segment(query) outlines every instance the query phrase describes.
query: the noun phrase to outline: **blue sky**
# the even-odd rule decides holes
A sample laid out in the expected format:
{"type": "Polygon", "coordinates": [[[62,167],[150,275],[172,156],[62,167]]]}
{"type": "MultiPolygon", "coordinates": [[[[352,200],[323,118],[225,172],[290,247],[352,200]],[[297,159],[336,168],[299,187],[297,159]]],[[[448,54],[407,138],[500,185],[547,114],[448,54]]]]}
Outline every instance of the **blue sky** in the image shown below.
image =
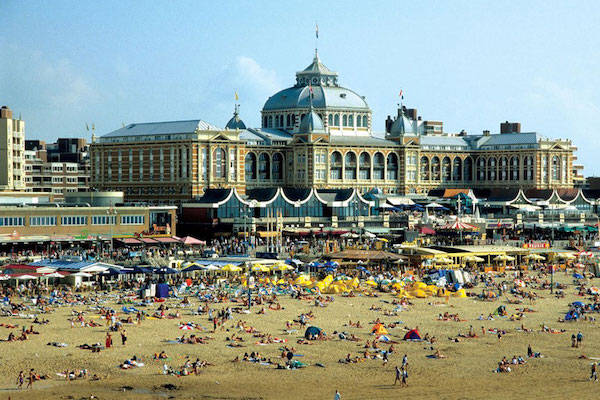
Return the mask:
{"type": "Polygon", "coordinates": [[[377,1],[326,2],[322,1],[240,1],[218,2],[181,1],[165,2],[141,1],[33,1],[1,0],[0,9],[0,103],[8,105],[26,121],[26,136],[53,141],[57,137],[86,136],[85,125],[94,123],[99,135],[117,129],[123,123],[201,118],[222,127],[232,115],[234,90],[239,92],[242,118],[251,126],[259,126],[260,109],[270,94],[293,84],[295,72],[310,64],[314,50],[314,24],[319,24],[319,54],[326,65],[340,74],[339,82],[365,96],[373,111],[375,131],[382,132],[386,115],[395,113],[399,89],[404,89],[406,105],[417,108],[424,119],[443,120],[446,131],[479,133],[485,128],[497,133],[501,120],[521,121],[524,131],[537,131],[549,137],[571,138],[579,148],[579,161],[585,165],[585,175],[600,174],[600,165],[596,152],[600,149],[595,138],[600,122],[600,1],[377,1]]]}

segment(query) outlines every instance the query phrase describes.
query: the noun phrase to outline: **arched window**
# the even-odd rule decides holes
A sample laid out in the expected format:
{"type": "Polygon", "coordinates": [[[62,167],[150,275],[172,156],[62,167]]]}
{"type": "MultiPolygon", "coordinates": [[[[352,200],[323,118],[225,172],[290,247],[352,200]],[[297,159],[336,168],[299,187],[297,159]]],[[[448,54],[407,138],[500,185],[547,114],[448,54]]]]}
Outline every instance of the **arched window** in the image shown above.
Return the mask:
{"type": "Polygon", "coordinates": [[[447,182],[451,180],[451,163],[449,157],[444,157],[442,160],[442,180],[443,182],[447,182]]]}
{"type": "Polygon", "coordinates": [[[348,124],[347,115],[344,114],[342,118],[342,124],[344,127],[348,126],[348,124]]]}
{"type": "Polygon", "coordinates": [[[225,150],[218,148],[214,150],[213,157],[213,164],[214,178],[218,179],[222,179],[226,177],[226,163],[227,163],[225,150]]]}
{"type": "Polygon", "coordinates": [[[431,161],[431,172],[432,180],[435,181],[440,181],[441,177],[440,166],[440,159],[436,156],[434,156],[431,161]]]}
{"type": "Polygon", "coordinates": [[[496,180],[496,158],[494,157],[490,157],[488,160],[488,180],[492,181],[496,180]]]}
{"type": "Polygon", "coordinates": [[[368,127],[368,122],[367,117],[365,114],[362,118],[362,127],[368,127]]]}
{"type": "Polygon", "coordinates": [[[270,114],[268,117],[268,122],[267,126],[268,128],[272,128],[273,126],[273,118],[270,114]]]}
{"type": "Polygon", "coordinates": [[[508,180],[508,158],[504,156],[502,157],[501,157],[499,162],[500,166],[499,179],[503,181],[508,180]]]}
{"type": "Polygon", "coordinates": [[[292,115],[288,114],[286,116],[286,127],[289,127],[291,124],[291,116],[292,115]]]}
{"type": "Polygon", "coordinates": [[[354,127],[354,117],[353,115],[349,115],[348,118],[348,126],[353,127],[354,127]]]}
{"type": "Polygon", "coordinates": [[[340,152],[336,151],[335,150],[332,154],[331,152],[330,161],[330,178],[334,180],[341,180],[342,178],[342,156],[340,152]]]}
{"type": "Polygon", "coordinates": [[[267,128],[268,121],[268,117],[266,116],[264,116],[263,119],[263,128],[267,128]]]}
{"type": "Polygon", "coordinates": [[[523,177],[527,180],[533,180],[534,178],[534,163],[533,156],[526,156],[524,162],[525,160],[525,172],[524,170],[525,176],[523,177]]]}
{"type": "Polygon", "coordinates": [[[552,156],[552,180],[557,181],[561,180],[560,179],[561,173],[560,167],[560,157],[556,156],[552,156]]]}
{"type": "Polygon", "coordinates": [[[256,180],[257,174],[257,161],[256,156],[255,154],[250,152],[245,157],[245,177],[246,181],[252,180],[256,180]]]}
{"type": "Polygon", "coordinates": [[[390,180],[397,180],[398,178],[398,156],[394,153],[389,153],[387,157],[387,179],[390,180]]]}
{"type": "Polygon", "coordinates": [[[333,125],[333,114],[329,114],[328,117],[328,125],[331,126],[333,125]]]}
{"type": "Polygon", "coordinates": [[[258,173],[259,179],[264,180],[269,180],[270,178],[270,158],[268,154],[263,152],[259,156],[259,163],[258,173]]]}
{"type": "Polygon", "coordinates": [[[461,181],[462,179],[462,161],[459,157],[455,157],[453,161],[452,178],[453,181],[461,181]]]}
{"type": "Polygon", "coordinates": [[[374,154],[373,161],[373,173],[374,179],[379,180],[384,180],[385,160],[385,159],[382,153],[378,152],[374,154]]]}
{"type": "Polygon", "coordinates": [[[469,182],[473,180],[473,162],[471,157],[467,157],[464,161],[463,169],[464,171],[463,175],[464,181],[465,181],[469,182]]]}
{"type": "Polygon", "coordinates": [[[362,125],[362,119],[360,115],[357,115],[356,119],[356,123],[357,127],[361,127],[362,125]]]}
{"type": "Polygon", "coordinates": [[[274,180],[283,180],[284,172],[284,158],[282,154],[280,153],[275,153],[272,158],[272,176],[274,180]]]}
{"type": "Polygon", "coordinates": [[[339,126],[340,123],[339,114],[335,114],[334,117],[334,123],[333,125],[335,126],[339,126]]]}
{"type": "Polygon", "coordinates": [[[357,171],[356,154],[353,152],[347,152],[344,159],[344,173],[345,179],[350,180],[356,180],[357,176],[357,171]]]}
{"type": "Polygon", "coordinates": [[[520,173],[519,169],[520,169],[519,157],[517,156],[512,156],[510,160],[510,180],[517,181],[520,179],[520,173]]]}
{"type": "Polygon", "coordinates": [[[420,179],[426,181],[430,180],[430,169],[429,160],[426,156],[422,156],[420,160],[420,179]]]}
{"type": "Polygon", "coordinates": [[[362,180],[370,180],[371,178],[371,158],[369,154],[365,152],[362,152],[359,157],[359,179],[362,180]]]}

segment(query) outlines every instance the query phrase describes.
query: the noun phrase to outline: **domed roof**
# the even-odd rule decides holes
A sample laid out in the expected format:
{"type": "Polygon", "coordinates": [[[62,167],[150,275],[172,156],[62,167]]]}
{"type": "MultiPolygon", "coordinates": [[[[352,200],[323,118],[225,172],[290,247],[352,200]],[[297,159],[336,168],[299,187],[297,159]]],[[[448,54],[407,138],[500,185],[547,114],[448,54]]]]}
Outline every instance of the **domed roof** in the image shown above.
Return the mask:
{"type": "Polygon", "coordinates": [[[287,109],[305,108],[309,108],[310,86],[312,86],[313,92],[313,107],[319,109],[328,108],[344,110],[348,110],[369,111],[369,107],[364,98],[352,90],[339,86],[337,80],[337,73],[330,70],[320,61],[316,53],[313,61],[308,67],[303,70],[296,73],[296,85],[278,92],[269,98],[263,107],[263,111],[287,109]]]}
{"type": "Polygon", "coordinates": [[[324,125],[321,119],[318,114],[311,109],[311,111],[305,115],[301,121],[299,129],[299,133],[325,133],[324,125]]]}
{"type": "Polygon", "coordinates": [[[244,122],[240,119],[239,114],[239,106],[236,104],[233,116],[228,122],[225,127],[225,129],[235,130],[239,129],[240,130],[245,130],[246,126],[244,122]]]}
{"type": "MultiPolygon", "coordinates": [[[[342,87],[320,86],[313,86],[313,107],[319,109],[323,108],[342,109],[356,109],[362,111],[368,111],[369,107],[365,99],[352,90],[342,87]]],[[[309,86],[304,87],[292,87],[281,91],[275,94],[268,99],[263,107],[263,111],[284,109],[309,108],[309,86]]]]}

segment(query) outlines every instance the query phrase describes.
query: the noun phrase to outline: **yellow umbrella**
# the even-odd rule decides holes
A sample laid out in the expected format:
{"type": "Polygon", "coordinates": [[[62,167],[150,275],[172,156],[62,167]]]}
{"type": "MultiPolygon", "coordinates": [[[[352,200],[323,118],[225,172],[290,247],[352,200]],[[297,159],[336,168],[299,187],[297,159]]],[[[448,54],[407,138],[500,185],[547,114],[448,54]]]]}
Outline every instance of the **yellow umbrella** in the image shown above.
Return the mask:
{"type": "Polygon", "coordinates": [[[238,272],[242,271],[242,268],[239,267],[232,264],[226,264],[221,270],[221,271],[228,272],[238,272]]]}
{"type": "Polygon", "coordinates": [[[280,264],[282,263],[278,264],[277,264],[272,267],[272,270],[283,271],[287,271],[293,269],[292,267],[286,264],[280,264]]]}
{"type": "Polygon", "coordinates": [[[574,254],[570,253],[558,253],[556,257],[560,259],[570,260],[571,259],[575,259],[576,257],[574,254]]]}
{"type": "Polygon", "coordinates": [[[434,258],[433,261],[434,263],[443,264],[448,264],[453,263],[453,260],[445,257],[441,257],[439,258],[434,258]]]}
{"type": "Polygon", "coordinates": [[[499,255],[494,258],[495,261],[511,261],[515,260],[515,258],[511,256],[507,255],[499,255]]]}
{"type": "Polygon", "coordinates": [[[255,264],[251,267],[251,271],[256,272],[270,272],[270,271],[269,267],[256,263],[258,264],[255,264]]]}

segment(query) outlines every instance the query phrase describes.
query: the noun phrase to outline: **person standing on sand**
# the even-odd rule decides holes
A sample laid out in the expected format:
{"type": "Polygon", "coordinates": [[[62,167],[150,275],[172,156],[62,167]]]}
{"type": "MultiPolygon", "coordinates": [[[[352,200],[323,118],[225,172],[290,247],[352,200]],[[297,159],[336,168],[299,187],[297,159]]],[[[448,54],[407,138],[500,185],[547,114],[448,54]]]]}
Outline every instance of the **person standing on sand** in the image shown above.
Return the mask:
{"type": "Polygon", "coordinates": [[[334,397],[334,400],[341,400],[341,395],[337,389],[336,390],[334,397]]]}
{"type": "Polygon", "coordinates": [[[35,380],[35,379],[34,368],[30,369],[28,377],[28,383],[26,388],[29,389],[31,389],[35,380]]]}
{"type": "Polygon", "coordinates": [[[105,342],[105,346],[107,349],[111,347],[112,345],[112,337],[110,333],[107,333],[105,342]]]}
{"type": "Polygon", "coordinates": [[[408,386],[407,382],[407,378],[408,376],[407,371],[405,367],[402,367],[402,386],[408,386]]]}
{"type": "Polygon", "coordinates": [[[22,389],[22,385],[23,387],[25,377],[24,376],[24,372],[21,370],[19,373],[17,380],[17,387],[18,389],[22,389]]]}
{"type": "Polygon", "coordinates": [[[121,332],[122,345],[124,346],[126,345],[127,337],[126,331],[124,328],[121,332]]]}
{"type": "Polygon", "coordinates": [[[596,382],[598,381],[597,368],[597,364],[595,361],[591,366],[591,375],[589,379],[590,381],[593,380],[596,382]]]}
{"type": "Polygon", "coordinates": [[[401,381],[401,370],[400,370],[397,365],[395,368],[395,377],[394,384],[395,386],[398,381],[401,381]]]}

